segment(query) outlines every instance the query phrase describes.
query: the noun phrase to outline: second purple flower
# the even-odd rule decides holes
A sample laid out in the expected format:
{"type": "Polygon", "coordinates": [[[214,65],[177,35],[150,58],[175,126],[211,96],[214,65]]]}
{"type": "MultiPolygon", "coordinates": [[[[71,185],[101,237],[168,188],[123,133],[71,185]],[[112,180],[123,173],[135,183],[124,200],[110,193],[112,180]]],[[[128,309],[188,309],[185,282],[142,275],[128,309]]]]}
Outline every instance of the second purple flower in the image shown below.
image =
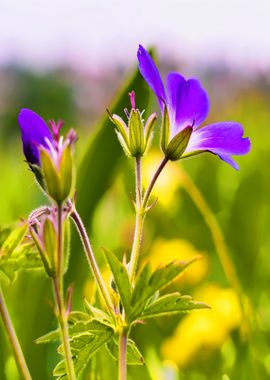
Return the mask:
{"type": "Polygon", "coordinates": [[[194,79],[187,80],[179,74],[173,72],[168,74],[165,88],[158,70],[153,60],[147,51],[140,44],[137,54],[139,65],[139,69],[145,80],[156,96],[163,116],[163,122],[167,117],[169,126],[168,125],[167,141],[162,147],[165,154],[168,154],[168,159],[175,159],[182,158],[205,152],[210,152],[218,156],[234,168],[238,170],[238,166],[231,156],[234,155],[243,155],[248,153],[250,149],[250,142],[248,138],[243,138],[243,128],[239,123],[233,122],[221,122],[208,125],[200,128],[200,124],[206,119],[209,109],[209,101],[208,96],[198,80],[194,79]],[[182,145],[181,153],[170,157],[167,149],[170,145],[177,136],[182,145]]]}

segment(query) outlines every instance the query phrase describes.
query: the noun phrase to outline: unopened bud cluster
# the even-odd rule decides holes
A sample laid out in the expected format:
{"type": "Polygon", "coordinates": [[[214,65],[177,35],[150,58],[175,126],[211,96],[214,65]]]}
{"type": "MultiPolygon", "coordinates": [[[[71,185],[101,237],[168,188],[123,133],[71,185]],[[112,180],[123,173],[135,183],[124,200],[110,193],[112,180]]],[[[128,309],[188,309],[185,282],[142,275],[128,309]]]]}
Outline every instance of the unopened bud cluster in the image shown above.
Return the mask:
{"type": "Polygon", "coordinates": [[[131,111],[129,113],[126,109],[126,113],[128,120],[128,124],[119,116],[114,114],[109,116],[116,127],[116,132],[119,140],[127,156],[134,157],[139,157],[144,155],[150,144],[152,135],[153,127],[157,117],[155,113],[151,114],[145,124],[142,116],[142,112],[136,108],[135,103],[135,94],[133,90],[130,94],[131,107],[131,111]]]}

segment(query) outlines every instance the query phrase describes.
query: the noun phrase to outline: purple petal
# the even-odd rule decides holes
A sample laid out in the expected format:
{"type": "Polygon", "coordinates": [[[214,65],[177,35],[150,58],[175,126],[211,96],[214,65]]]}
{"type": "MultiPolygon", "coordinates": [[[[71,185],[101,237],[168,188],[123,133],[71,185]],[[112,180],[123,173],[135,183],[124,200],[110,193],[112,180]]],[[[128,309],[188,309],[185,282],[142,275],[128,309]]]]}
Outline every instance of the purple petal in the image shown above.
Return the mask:
{"type": "Polygon", "coordinates": [[[48,127],[44,121],[39,115],[32,111],[28,109],[22,109],[19,114],[18,118],[18,122],[21,130],[21,134],[24,154],[26,159],[29,163],[39,165],[40,163],[38,146],[49,147],[46,141],[46,137],[50,141],[52,141],[52,136],[48,127]]]}
{"type": "Polygon", "coordinates": [[[188,146],[185,153],[196,151],[209,151],[219,156],[223,160],[229,164],[233,167],[237,169],[238,168],[235,162],[231,159],[230,155],[243,155],[248,153],[250,149],[250,143],[249,138],[243,138],[243,128],[240,123],[230,122],[224,122],[212,124],[196,130],[192,134],[188,146]]]}
{"type": "Polygon", "coordinates": [[[166,96],[163,84],[158,70],[153,60],[149,54],[140,44],[137,52],[137,56],[139,63],[139,69],[141,74],[145,80],[157,97],[162,112],[163,112],[164,106],[163,100],[166,100],[166,96]]]}
{"type": "Polygon", "coordinates": [[[198,80],[194,79],[185,80],[184,77],[177,73],[169,73],[167,77],[167,99],[169,112],[171,120],[171,127],[172,137],[177,133],[188,126],[194,126],[195,128],[201,124],[208,114],[209,108],[209,103],[208,96],[198,80]]]}
{"type": "Polygon", "coordinates": [[[228,155],[218,155],[220,159],[224,161],[234,168],[234,169],[239,170],[239,165],[228,155]]]}

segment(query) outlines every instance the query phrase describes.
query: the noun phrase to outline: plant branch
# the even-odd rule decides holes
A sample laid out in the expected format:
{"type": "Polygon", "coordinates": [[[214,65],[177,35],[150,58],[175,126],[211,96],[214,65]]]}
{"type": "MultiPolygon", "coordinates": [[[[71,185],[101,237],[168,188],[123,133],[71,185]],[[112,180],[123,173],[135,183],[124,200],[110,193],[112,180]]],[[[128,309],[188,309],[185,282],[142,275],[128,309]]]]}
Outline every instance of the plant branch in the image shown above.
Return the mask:
{"type": "Polygon", "coordinates": [[[25,360],[22,350],[15,331],[5,302],[4,295],[3,295],[1,287],[0,288],[0,314],[2,318],[3,322],[5,328],[10,342],[17,365],[23,379],[26,380],[30,380],[32,379],[25,360]]]}
{"type": "Polygon", "coordinates": [[[97,282],[98,286],[108,310],[114,320],[115,318],[114,309],[112,301],[107,289],[103,280],[98,266],[91,246],[88,236],[80,216],[74,206],[73,207],[70,215],[74,222],[76,226],[82,242],[89,266],[97,282]]]}
{"type": "Polygon", "coordinates": [[[63,345],[64,351],[65,362],[67,377],[70,380],[76,380],[76,377],[71,352],[69,339],[68,324],[68,314],[65,305],[64,300],[63,277],[63,263],[64,259],[63,254],[63,225],[62,206],[60,203],[57,208],[57,263],[56,274],[53,280],[53,286],[55,298],[57,309],[57,316],[59,324],[61,339],[63,345]]]}
{"type": "Polygon", "coordinates": [[[127,357],[126,359],[127,353],[127,334],[125,331],[121,331],[119,335],[119,355],[118,374],[118,380],[126,380],[127,370],[127,357]]]}

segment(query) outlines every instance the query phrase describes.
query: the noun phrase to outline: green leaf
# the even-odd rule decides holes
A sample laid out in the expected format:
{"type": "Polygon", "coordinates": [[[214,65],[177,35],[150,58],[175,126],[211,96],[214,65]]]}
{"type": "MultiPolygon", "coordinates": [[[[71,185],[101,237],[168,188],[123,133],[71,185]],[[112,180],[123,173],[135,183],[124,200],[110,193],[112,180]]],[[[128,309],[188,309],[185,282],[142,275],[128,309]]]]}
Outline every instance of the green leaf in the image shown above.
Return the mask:
{"type": "MultiPolygon", "coordinates": [[[[111,324],[92,318],[87,314],[82,312],[71,312],[69,318],[69,323],[72,323],[69,327],[69,334],[70,338],[72,338],[83,333],[90,333],[95,335],[102,334],[113,333],[113,327],[111,324]]],[[[60,338],[60,333],[59,328],[55,330],[50,332],[36,339],[35,342],[39,344],[47,343],[61,339],[60,338]]]]}
{"type": "Polygon", "coordinates": [[[55,330],[50,332],[43,335],[35,340],[35,343],[38,344],[44,344],[52,342],[58,340],[60,335],[59,333],[59,329],[57,329],[55,330]]]}
{"type": "Polygon", "coordinates": [[[108,322],[106,323],[111,322],[111,316],[102,310],[93,306],[85,299],[84,298],[84,302],[86,310],[89,314],[92,317],[101,321],[108,322]]]}
{"type": "Polygon", "coordinates": [[[170,263],[165,266],[160,267],[154,271],[152,275],[150,275],[150,271],[148,265],[144,267],[136,282],[132,297],[132,311],[130,317],[130,321],[135,320],[137,316],[141,314],[143,310],[146,306],[149,299],[154,296],[157,291],[159,291],[168,285],[188,266],[200,257],[196,257],[188,262],[180,261],[175,261],[170,263]]]}
{"type": "Polygon", "coordinates": [[[104,249],[105,255],[109,265],[113,274],[114,280],[116,284],[121,300],[127,315],[128,315],[130,311],[131,301],[131,295],[132,291],[126,267],[123,265],[113,253],[109,251],[104,249]]]}
{"type": "Polygon", "coordinates": [[[209,306],[204,303],[194,301],[191,296],[186,295],[182,296],[177,292],[175,293],[169,294],[161,297],[146,307],[139,318],[140,319],[152,318],[161,316],[177,314],[185,313],[193,310],[209,308],[209,306]]]}
{"type": "MultiPolygon", "coordinates": [[[[12,229],[10,226],[6,227],[1,227],[0,225],[0,248],[1,246],[2,248],[2,246],[4,242],[7,238],[10,233],[11,233],[12,229]]],[[[0,249],[1,252],[1,248],[0,249]]]]}
{"type": "Polygon", "coordinates": [[[27,225],[28,224],[24,223],[23,224],[19,226],[12,230],[3,243],[3,244],[0,250],[0,260],[4,258],[6,256],[10,256],[18,245],[20,244],[26,233],[27,229],[27,225]]]}
{"type": "MultiPolygon", "coordinates": [[[[127,364],[130,365],[143,365],[144,363],[144,359],[142,355],[138,349],[134,341],[128,338],[127,343],[127,364]]],[[[106,344],[107,348],[112,357],[116,360],[118,360],[119,352],[119,344],[117,339],[113,338],[106,344]]]]}
{"type": "MultiPolygon", "coordinates": [[[[110,326],[102,324],[96,320],[92,320],[87,323],[79,322],[73,326],[70,330],[70,345],[76,374],[78,377],[88,363],[91,357],[96,353],[98,349],[108,341],[112,336],[114,332],[110,326]]],[[[63,360],[57,364],[53,372],[54,376],[60,376],[62,380],[66,378],[66,372],[63,360]]],[[[61,344],[58,350],[59,353],[63,354],[63,345],[61,344]]]]}
{"type": "Polygon", "coordinates": [[[35,247],[32,243],[25,243],[27,244],[22,244],[13,250],[12,256],[5,257],[0,260],[0,269],[9,279],[12,283],[16,278],[17,272],[20,270],[30,270],[39,269],[43,267],[43,265],[39,255],[35,247]]]}
{"type": "Polygon", "coordinates": [[[149,263],[147,263],[143,268],[139,274],[136,280],[135,286],[132,295],[132,304],[134,305],[138,304],[137,303],[141,298],[142,293],[144,292],[149,283],[151,275],[151,268],[149,263]]]}

